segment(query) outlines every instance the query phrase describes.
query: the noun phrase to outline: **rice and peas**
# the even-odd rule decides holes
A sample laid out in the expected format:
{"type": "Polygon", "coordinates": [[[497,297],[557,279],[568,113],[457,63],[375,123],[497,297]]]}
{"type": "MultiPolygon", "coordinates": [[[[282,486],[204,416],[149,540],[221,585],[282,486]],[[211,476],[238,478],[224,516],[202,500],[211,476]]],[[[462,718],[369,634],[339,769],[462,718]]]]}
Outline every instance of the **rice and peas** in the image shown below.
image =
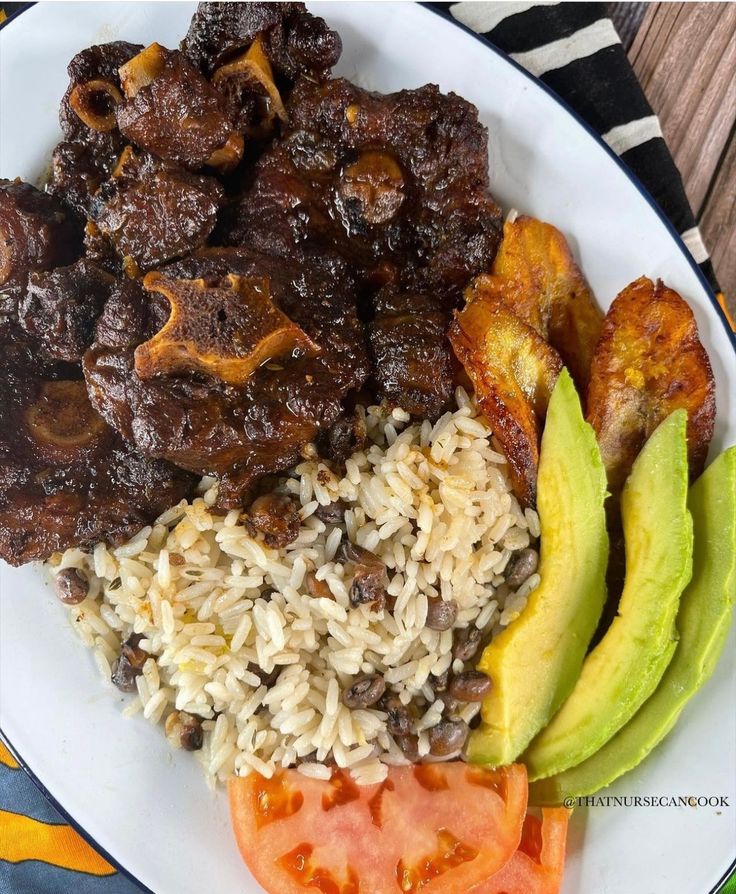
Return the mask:
{"type": "Polygon", "coordinates": [[[383,780],[389,765],[406,764],[408,757],[439,760],[431,738],[443,725],[468,730],[481,704],[446,698],[447,677],[469,670],[477,658],[463,662],[461,642],[485,642],[517,616],[540,578],[534,571],[539,522],[533,510],[522,511],[510,489],[505,460],[473,398],[459,387],[454,410],[435,422],[412,422],[404,411],[370,407],[365,414],[368,442],[338,472],[314,457],[275,482],[275,491],[290,496],[299,508],[298,537],[283,548],[270,548],[241,511],[215,513],[216,485],[205,479],[195,500],[177,505],[116,550],[99,543],[90,554],[74,548],[51,558],[53,574],[76,567],[90,583],[87,597],[69,609],[75,629],[92,651],[108,686],[124,644],[133,642],[140,659],[124,713],[163,723],[172,745],[193,749],[211,784],[255,770],[269,777],[277,767],[297,766],[306,775],[329,779],[331,763],[347,769],[359,785],[383,780]],[[383,563],[386,600],[354,605],[351,543],[375,554],[383,563]],[[411,737],[392,735],[387,705],[406,706],[412,719],[411,737]],[[351,688],[368,677],[384,697],[362,708],[350,696],[351,688]],[[440,607],[449,617],[449,629],[427,620],[440,607]],[[336,505],[342,510],[334,516],[324,508],[336,505]]]}

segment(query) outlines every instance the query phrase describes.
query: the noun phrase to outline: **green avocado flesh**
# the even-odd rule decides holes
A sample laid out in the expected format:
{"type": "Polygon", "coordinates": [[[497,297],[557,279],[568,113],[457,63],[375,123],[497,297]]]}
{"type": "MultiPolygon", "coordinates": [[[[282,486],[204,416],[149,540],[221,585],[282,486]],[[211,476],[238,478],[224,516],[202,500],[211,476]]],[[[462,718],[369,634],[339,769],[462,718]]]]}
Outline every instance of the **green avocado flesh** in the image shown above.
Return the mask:
{"type": "Polygon", "coordinates": [[[730,625],[736,592],[736,447],[732,447],[716,459],[690,490],[688,504],[693,519],[694,537],[693,574],[691,582],[682,596],[676,623],[680,637],[674,656],[656,690],[628,723],[593,756],[560,774],[533,783],[530,788],[530,803],[541,805],[560,804],[567,798],[592,794],[639,764],[673,727],[685,705],[711,675],[723,648],[730,625]]]}
{"type": "Polygon", "coordinates": [[[579,399],[569,374],[563,369],[552,394],[543,433],[537,483],[537,505],[541,526],[539,575],[541,580],[522,613],[484,651],[478,666],[492,679],[493,689],[482,705],[482,724],[469,738],[467,756],[473,762],[497,766],[513,762],[552,716],[572,690],[580,672],[588,644],[596,628],[605,599],[605,578],[608,550],[604,508],[606,477],[594,432],[583,419],[579,399]]]}
{"type": "Polygon", "coordinates": [[[557,774],[586,760],[626,724],[656,688],[672,658],[677,642],[675,620],[681,595],[692,574],[693,526],[687,507],[688,475],[685,410],[676,410],[654,431],[636,460],[622,493],[621,508],[626,554],[626,575],[617,615],[601,641],[586,658],[574,690],[547,727],[538,735],[523,758],[532,780],[557,774]]]}

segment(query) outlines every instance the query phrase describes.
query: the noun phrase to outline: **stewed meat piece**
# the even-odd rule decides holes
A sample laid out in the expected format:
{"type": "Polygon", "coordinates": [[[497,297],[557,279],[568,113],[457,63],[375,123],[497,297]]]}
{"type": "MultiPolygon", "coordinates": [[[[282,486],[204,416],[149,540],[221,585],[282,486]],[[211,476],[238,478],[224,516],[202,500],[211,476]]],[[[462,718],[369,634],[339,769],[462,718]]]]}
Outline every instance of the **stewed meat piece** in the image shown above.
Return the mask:
{"type": "Polygon", "coordinates": [[[234,167],[242,156],[243,140],[235,131],[225,112],[225,104],[221,95],[197,69],[178,51],[170,51],[155,42],[120,68],[124,98],[116,108],[117,122],[121,133],[132,143],[166,161],[175,163],[195,172],[206,164],[226,170],[234,167]]]}
{"type": "Polygon", "coordinates": [[[91,46],[75,55],[68,66],[69,84],[60,104],[59,118],[64,137],[54,150],[52,158],[52,173],[49,190],[73,208],[82,217],[86,217],[89,211],[91,197],[99,186],[111,173],[118,157],[124,146],[124,141],[117,127],[115,108],[124,99],[118,69],[139,52],[142,47],[123,41],[91,46]]]}
{"type": "Polygon", "coordinates": [[[240,3],[200,3],[181,47],[191,61],[210,77],[212,84],[223,100],[228,117],[238,133],[248,138],[260,139],[271,135],[279,123],[283,125],[287,119],[283,98],[288,95],[297,77],[301,75],[318,80],[325,79],[341,53],[340,37],[328,28],[323,20],[310,14],[301,3],[240,3]]]}
{"type": "Polygon", "coordinates": [[[183,256],[204,244],[215,225],[218,211],[224,192],[217,179],[193,174],[174,165],[162,161],[145,152],[136,152],[126,147],[110,179],[103,183],[94,198],[91,216],[97,230],[109,243],[121,259],[131,258],[141,270],[149,270],[167,261],[183,256]]]}
{"type": "MultiPolygon", "coordinates": [[[[344,464],[347,459],[355,452],[362,449],[367,437],[367,429],[364,415],[355,407],[351,410],[346,407],[344,414],[337,419],[328,429],[320,433],[316,443],[319,454],[339,466],[344,464]]],[[[319,515],[319,509],[316,514],[319,515]]],[[[357,399],[358,395],[353,398],[357,399]]]]}
{"type": "Polygon", "coordinates": [[[300,449],[340,416],[344,395],[361,385],[369,372],[365,342],[355,306],[355,287],[343,261],[328,252],[285,260],[244,249],[205,249],[146,278],[147,294],[133,281],[114,291],[98,323],[95,341],[85,357],[85,373],[93,402],[105,418],[146,455],[166,458],[191,471],[220,476],[220,505],[239,505],[251,484],[264,474],[288,468],[298,460],[300,449]],[[234,319],[245,337],[234,341],[227,335],[234,319]],[[186,324],[167,331],[172,320],[183,320],[186,324]],[[197,309],[198,300],[206,311],[207,326],[197,309]],[[257,351],[258,365],[250,363],[257,351]]]}
{"type": "Polygon", "coordinates": [[[51,177],[48,187],[49,192],[74,210],[81,220],[85,219],[90,213],[94,195],[99,187],[112,173],[122,147],[117,141],[110,141],[107,146],[101,146],[94,142],[79,140],[72,141],[64,140],[55,147],[52,154],[51,169],[51,177]]]}
{"type": "Polygon", "coordinates": [[[310,14],[301,3],[216,2],[200,4],[181,47],[191,61],[210,77],[212,84],[223,100],[228,117],[238,133],[249,139],[261,139],[269,136],[287,121],[283,98],[288,95],[296,78],[301,75],[318,80],[325,78],[341,53],[340,37],[328,28],[323,20],[310,14]]]}
{"type": "Polygon", "coordinates": [[[324,20],[309,13],[303,3],[233,2],[205,2],[199,4],[181,48],[193,64],[208,74],[249,48],[258,37],[278,79],[295,80],[300,73],[314,79],[324,79],[339,59],[342,47],[339,35],[327,27],[324,20]]]}
{"type": "Polygon", "coordinates": [[[0,558],[16,566],[76,545],[89,546],[101,540],[114,544],[124,541],[168,507],[192,492],[196,479],[165,462],[141,457],[106,424],[91,406],[78,366],[41,360],[38,348],[24,333],[5,326],[0,357],[0,558]]]}
{"type": "Polygon", "coordinates": [[[307,242],[334,247],[352,263],[369,292],[389,282],[403,288],[430,294],[448,308],[458,301],[469,278],[489,268],[500,240],[502,215],[488,192],[487,135],[472,105],[455,94],[444,95],[433,85],[386,95],[370,93],[342,79],[319,84],[302,79],[297,84],[286,107],[289,120],[287,135],[259,160],[253,184],[226,220],[222,234],[229,244],[254,244],[267,250],[307,242]]]}
{"type": "Polygon", "coordinates": [[[451,397],[453,390],[453,375],[450,346],[446,336],[449,320],[447,312],[433,295],[398,290],[392,286],[385,286],[373,299],[374,318],[369,327],[370,346],[374,363],[374,377],[379,397],[393,406],[398,406],[415,415],[438,417],[451,397]]]}
{"type": "Polygon", "coordinates": [[[61,101],[59,117],[62,130],[66,139],[110,145],[110,140],[115,138],[116,123],[115,114],[116,106],[124,99],[118,70],[141,50],[142,46],[122,41],[116,41],[107,44],[91,46],[76,54],[68,65],[69,85],[61,101]]]}
{"type": "Polygon", "coordinates": [[[299,81],[288,105],[288,134],[259,160],[253,185],[226,214],[221,236],[230,244],[252,244],[264,251],[286,254],[296,245],[330,246],[342,254],[357,274],[369,326],[377,396],[419,415],[438,415],[452,393],[451,355],[445,336],[449,311],[457,304],[469,279],[490,266],[500,239],[501,213],[488,192],[486,135],[473,106],[454,94],[442,95],[434,85],[388,95],[371,94],[341,79],[321,84],[299,81]]]}
{"type": "Polygon", "coordinates": [[[26,294],[20,303],[18,313],[19,322],[26,332],[36,340],[49,357],[70,362],[81,363],[84,352],[91,343],[95,324],[115,282],[115,278],[83,257],[70,266],[56,268],[50,271],[31,273],[26,294]]]}
{"type": "Polygon", "coordinates": [[[54,198],[17,179],[12,181],[0,179],[0,314],[14,314],[19,300],[25,291],[29,273],[73,262],[81,253],[81,231],[70,213],[54,198]]]}
{"type": "Polygon", "coordinates": [[[263,139],[272,134],[278,123],[284,123],[288,118],[272,67],[264,51],[261,40],[257,38],[249,49],[217,69],[213,74],[212,83],[220,97],[229,119],[238,133],[249,139],[263,139]]]}
{"type": "Polygon", "coordinates": [[[286,495],[273,493],[267,493],[255,499],[248,510],[247,523],[256,531],[262,533],[267,546],[277,549],[286,547],[298,538],[301,521],[297,504],[286,495]]]}

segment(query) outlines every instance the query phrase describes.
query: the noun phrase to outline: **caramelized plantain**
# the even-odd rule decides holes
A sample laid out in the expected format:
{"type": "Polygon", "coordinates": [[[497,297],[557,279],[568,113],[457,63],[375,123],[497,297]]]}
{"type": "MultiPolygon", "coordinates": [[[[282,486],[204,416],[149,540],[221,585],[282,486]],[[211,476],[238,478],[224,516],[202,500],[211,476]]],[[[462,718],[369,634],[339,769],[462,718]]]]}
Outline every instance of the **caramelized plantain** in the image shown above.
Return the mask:
{"type": "Polygon", "coordinates": [[[534,506],[541,426],[554,385],[563,364],[557,352],[544,341],[533,328],[514,314],[503,301],[485,296],[471,302],[460,312],[456,312],[448,334],[451,344],[471,380],[480,404],[507,458],[514,492],[524,506],[534,506]]]}
{"type": "Polygon", "coordinates": [[[656,427],[675,409],[684,408],[688,413],[688,452],[691,478],[697,477],[703,469],[714,426],[715,410],[715,386],[709,359],[699,339],[695,319],[687,303],[659,280],[655,283],[644,276],[629,285],[616,297],[605,318],[602,334],[593,358],[587,405],[588,418],[596,431],[611,490],[620,491],[643,444],[656,427]]]}
{"type": "Polygon", "coordinates": [[[166,324],[155,336],[137,347],[135,351],[135,371],[141,379],[186,371],[199,371],[232,385],[242,385],[264,362],[295,353],[314,355],[320,350],[307,334],[271,301],[269,279],[229,275],[211,285],[204,280],[172,280],[158,273],[149,273],[142,283],[147,290],[164,294],[171,306],[171,314],[166,324]]]}
{"type": "Polygon", "coordinates": [[[478,276],[466,291],[467,302],[483,296],[504,301],[514,312],[537,331],[559,354],[571,373],[579,390],[583,394],[588,385],[592,356],[601,331],[603,317],[562,233],[551,225],[527,216],[519,216],[512,222],[505,222],[503,240],[490,274],[478,276]]]}

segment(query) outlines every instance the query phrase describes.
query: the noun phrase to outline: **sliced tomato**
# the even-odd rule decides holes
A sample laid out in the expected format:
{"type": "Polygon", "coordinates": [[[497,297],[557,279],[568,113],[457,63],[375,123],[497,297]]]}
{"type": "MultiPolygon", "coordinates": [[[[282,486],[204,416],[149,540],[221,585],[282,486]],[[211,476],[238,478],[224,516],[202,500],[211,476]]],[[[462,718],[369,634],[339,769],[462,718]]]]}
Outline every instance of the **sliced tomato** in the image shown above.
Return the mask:
{"type": "Polygon", "coordinates": [[[255,773],[230,782],[229,793],[232,822],[241,854],[257,881],[271,894],[302,894],[306,891],[328,894],[464,894],[503,867],[519,846],[526,807],[528,786],[525,768],[520,764],[492,771],[459,762],[391,768],[384,783],[357,787],[347,772],[335,770],[329,782],[308,778],[294,770],[284,770],[269,780],[255,773]]]}
{"type": "Polygon", "coordinates": [[[496,874],[471,890],[468,894],[559,894],[563,875],[567,829],[570,811],[564,808],[544,808],[542,812],[542,820],[528,814],[524,821],[521,841],[517,850],[508,863],[496,874]]]}

